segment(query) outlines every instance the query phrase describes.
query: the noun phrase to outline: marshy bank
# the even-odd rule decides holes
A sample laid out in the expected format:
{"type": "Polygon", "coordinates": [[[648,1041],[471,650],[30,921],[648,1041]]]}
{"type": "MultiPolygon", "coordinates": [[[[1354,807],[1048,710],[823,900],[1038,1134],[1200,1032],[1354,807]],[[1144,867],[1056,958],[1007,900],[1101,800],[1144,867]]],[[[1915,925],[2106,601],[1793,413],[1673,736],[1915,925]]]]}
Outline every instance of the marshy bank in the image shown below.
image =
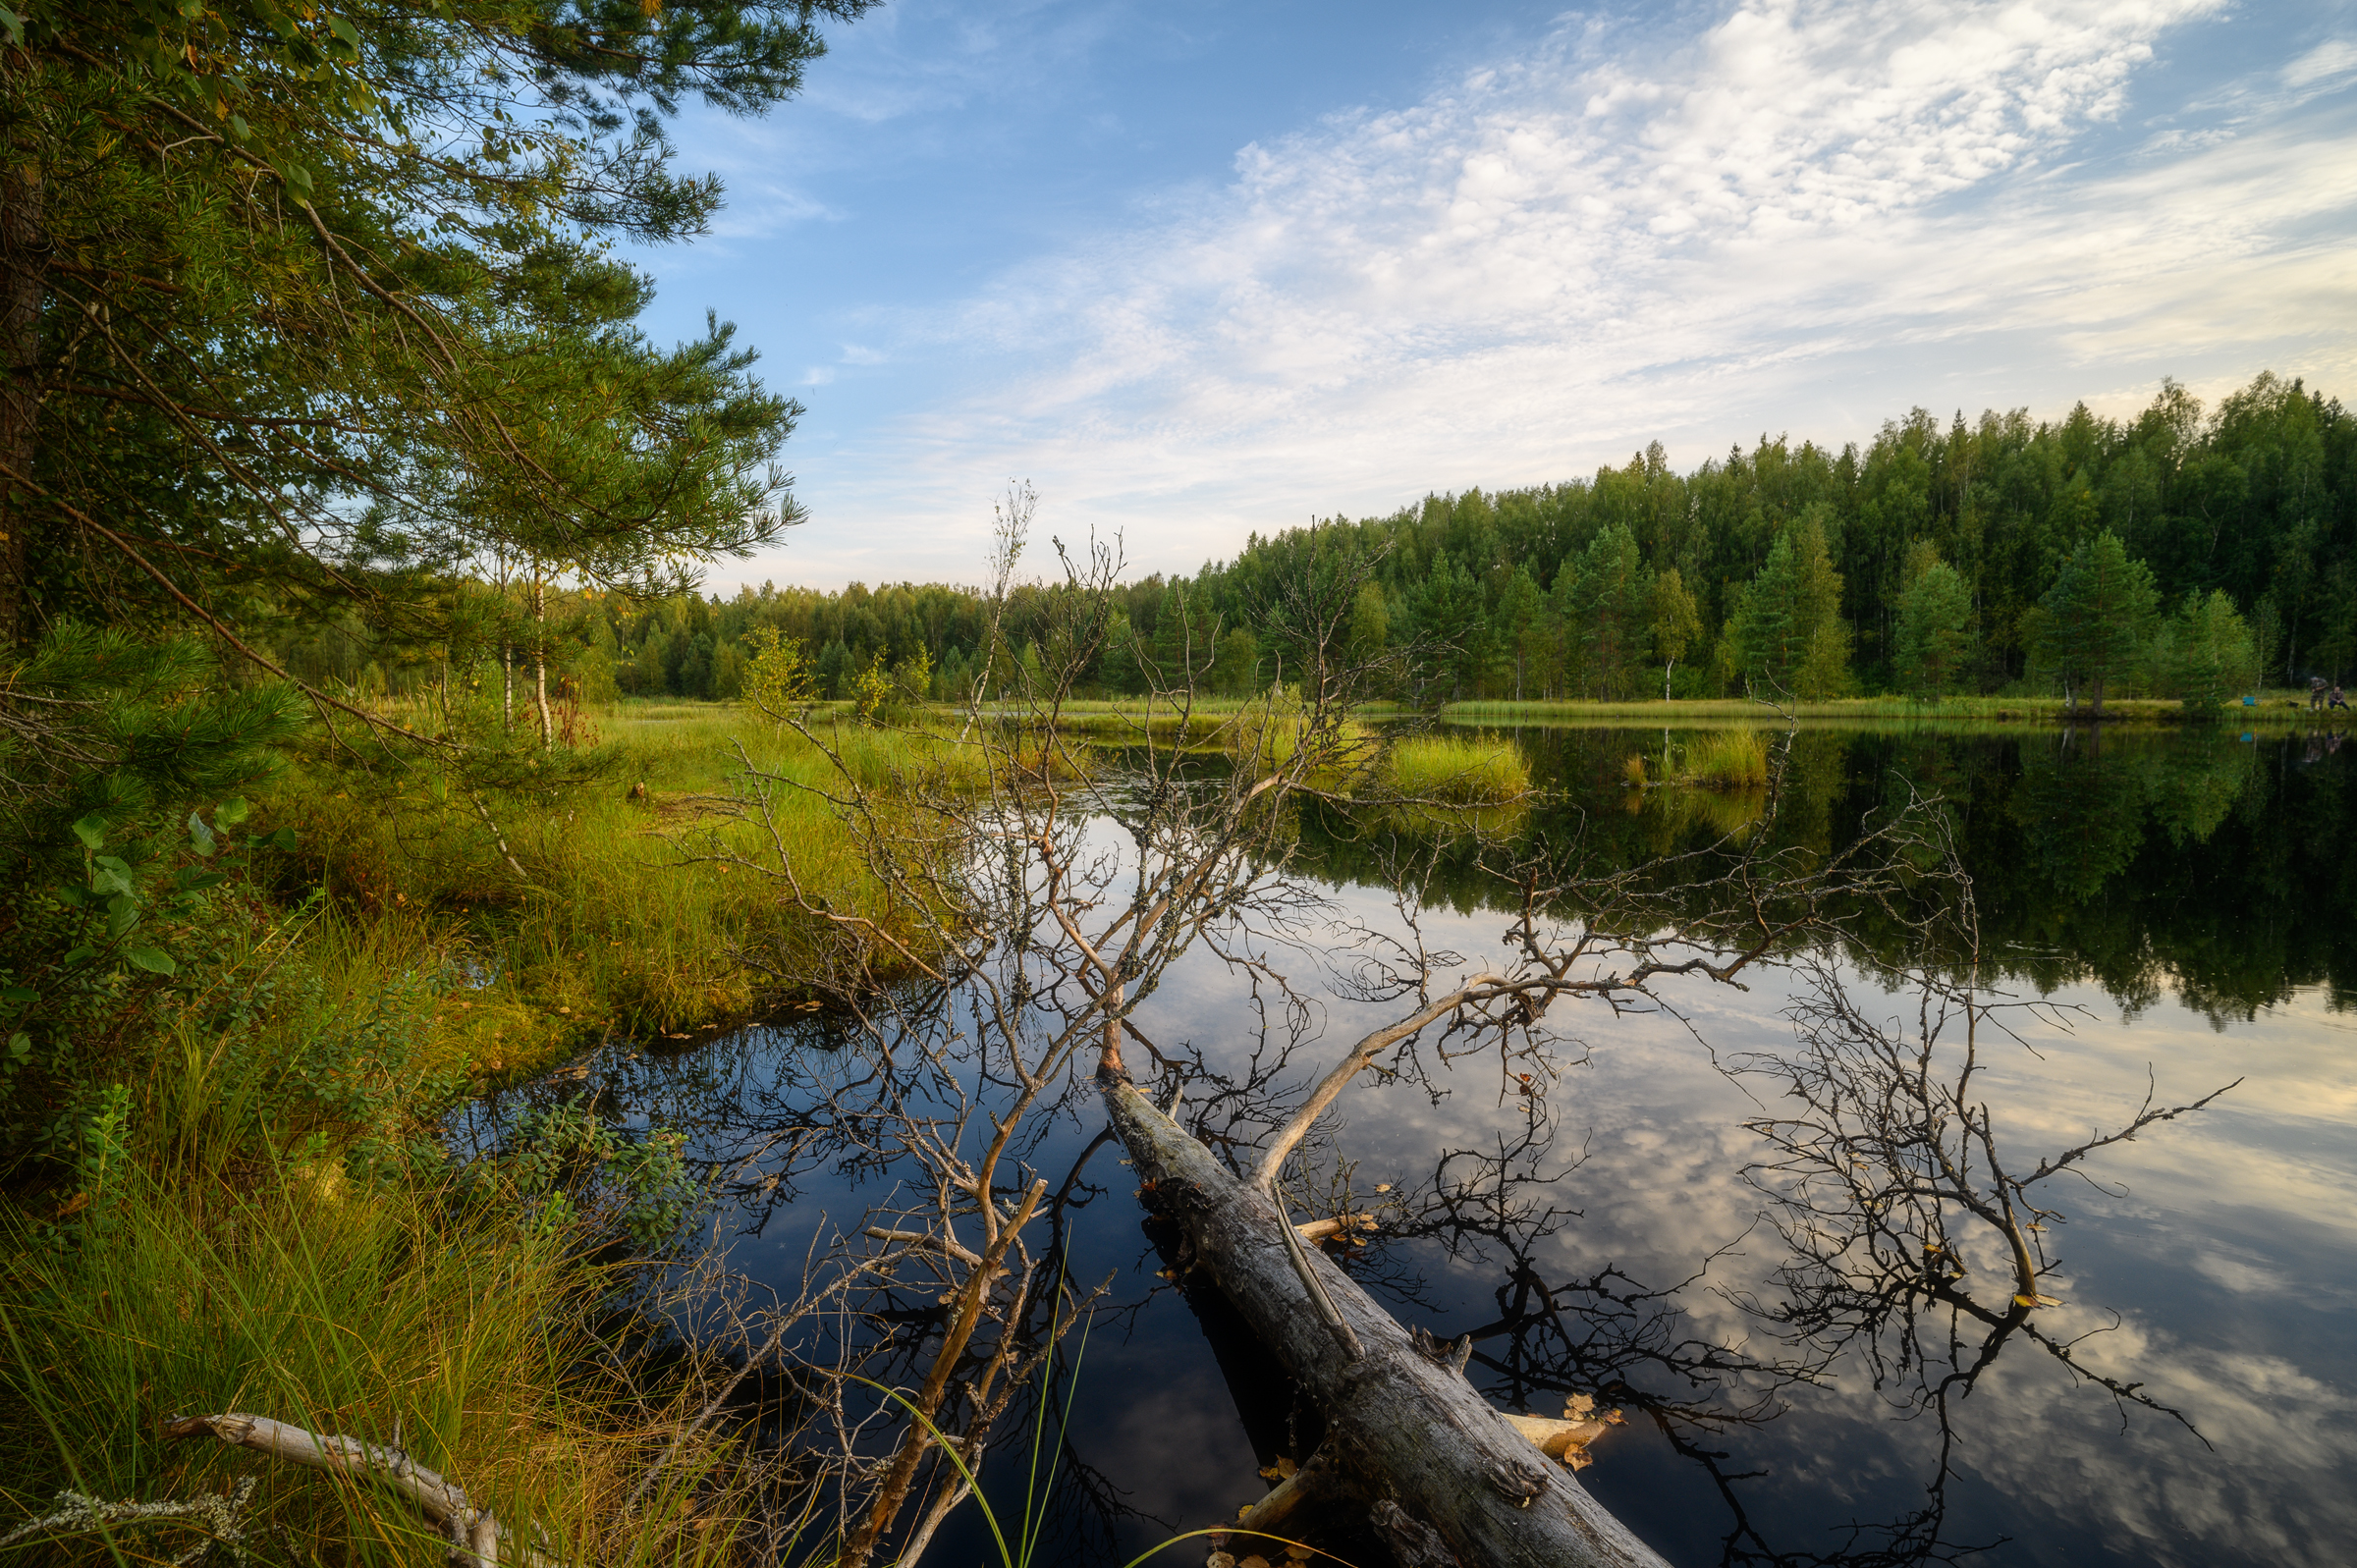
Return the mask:
{"type": "MultiPolygon", "coordinates": [[[[1929,799],[1973,885],[1989,984],[2132,1018],[2127,1055],[2165,1041],[2164,1094],[2219,1088],[2200,1044],[2228,1030],[2264,1085],[2248,1127],[2214,1111],[2147,1139],[2163,1162],[2119,1164],[2167,1198],[2170,1228],[2216,1229],[2165,1176],[2179,1138],[2233,1170],[2252,1137],[2305,1139],[2304,1021],[2342,993],[2345,892],[2300,845],[2340,821],[2336,736],[2249,742],[2217,730],[2009,738],[1952,731],[1520,730],[1514,742],[1399,731],[1357,801],[1325,787],[1369,733],[1356,714],[1312,722],[1280,746],[1267,721],[1163,753],[1158,775],[1107,735],[1006,730],[973,761],[930,723],[905,733],[696,708],[618,717],[550,809],[527,781],[473,800],[429,775],[372,784],[308,764],[212,832],[251,861],[192,925],[237,942],[152,984],[119,976],[118,1098],[94,1101],[69,1174],[19,1207],[9,1322],[27,1397],[9,1442],[24,1516],[56,1513],[56,1492],[191,1500],[256,1479],[245,1519],[320,1553],[432,1554],[444,1548],[397,1502],[158,1433],[164,1418],[241,1408],[403,1448],[582,1555],[829,1560],[865,1522],[895,1454],[913,1454],[910,1484],[876,1539],[964,1561],[995,1552],[980,1501],[1062,1556],[1122,1556],[1223,1520],[1319,1452],[1318,1412],[1233,1319],[1172,1217],[1139,1208],[1088,1078],[1106,1037],[1085,952],[1021,918],[1046,864],[1084,906],[1124,907],[1137,872],[1122,815],[1159,797],[1193,838],[1224,822],[1218,888],[1200,942],[1123,975],[1124,1070],[1246,1171],[1345,1039],[1382,1022],[1401,981],[1511,970],[1515,868],[1574,855],[1661,922],[1726,919],[1699,868],[1732,854],[1825,861],[1911,799],[1929,799]],[[937,1423],[975,1475],[980,1500],[874,1384],[914,1399],[947,1367],[937,1423]],[[1313,735],[1292,803],[1212,810],[1313,735]],[[1729,786],[1628,791],[1630,755],[1729,786]],[[943,843],[998,845],[941,883],[943,843]],[[734,1399],[675,1450],[672,1441],[728,1387],[734,1399]],[[1012,1248],[988,1271],[990,1204],[1012,1248]],[[1452,788],[1512,809],[1443,810],[1452,788]],[[1004,1460],[1038,1436],[1043,1472],[1004,1460]]],[[[1809,1281],[1747,1224],[1781,1194],[1748,1095],[1658,1010],[1580,1026],[1584,1053],[1514,1018],[1408,1040],[1312,1128],[1276,1189],[1332,1262],[1405,1325],[1465,1348],[1472,1385],[1509,1414],[1619,1410],[1580,1480],[1672,1561],[1715,1554],[1719,1535],[1806,1541],[1834,1500],[1882,1508],[1918,1556],[1993,1533],[2083,1541],[1958,1410],[1924,1407],[1962,1458],[1928,1470],[1881,1423],[1858,1362],[1756,1305],[1809,1281]],[[1821,1454],[1912,1455],[1865,1490],[1817,1484],[1821,1454]],[[1959,1498],[1908,1524],[1913,1488],[1935,1484],[1959,1498]]],[[[2207,1286],[2137,1295],[2132,1212],[2074,1195],[2071,1257],[2041,1264],[2004,1366],[1972,1402],[2133,1495],[2185,1462],[2168,1413],[2141,1410],[2132,1442],[2103,1444],[2028,1329],[2125,1310],[2231,1393],[2234,1346],[2198,1327],[2207,1286]]],[[[2136,1108],[2122,1053],[2075,1048],[2070,1013],[2030,1020],[2045,1056],[1991,1064],[2011,1138],[2051,1152],[2136,1108]]],[[[1800,1057],[1778,1032],[1829,950],[1905,972],[1912,926],[1852,920],[1839,944],[1784,941],[1740,995],[1711,991],[1696,1027],[1760,1072],[1800,1057]]],[[[2122,1384],[2161,1371],[2167,1405],[2203,1425],[2205,1387],[2143,1354],[2089,1365],[2122,1384]]],[[[1296,1526],[1349,1561],[1380,1561],[1364,1506],[1296,1526]]],[[[213,1525],[200,1517],[60,1527],[97,1558],[96,1530],[183,1545],[213,1525]]],[[[2278,1464],[2269,1505],[2324,1521],[2330,1494],[2278,1464]]],[[[1975,1288],[1943,1270],[1881,1280],[1875,1301],[1975,1288]]],[[[2297,1321],[2246,1293],[2246,1323],[2274,1345],[2297,1321]]],[[[1961,1227],[1942,1234],[1974,1278],[2003,1278],[1961,1227]]],[[[2266,1244],[2265,1268],[2310,1279],[2316,1255],[2266,1244]]],[[[2301,1155],[2302,1181],[2340,1179],[2301,1155]]]]}

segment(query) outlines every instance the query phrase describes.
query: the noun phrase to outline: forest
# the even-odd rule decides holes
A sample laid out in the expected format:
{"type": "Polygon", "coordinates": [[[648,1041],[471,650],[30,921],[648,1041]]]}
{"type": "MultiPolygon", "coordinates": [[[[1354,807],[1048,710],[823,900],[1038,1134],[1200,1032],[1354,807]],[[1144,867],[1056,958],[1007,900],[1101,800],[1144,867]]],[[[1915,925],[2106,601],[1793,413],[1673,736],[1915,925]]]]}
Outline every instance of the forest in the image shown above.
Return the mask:
{"type": "MultiPolygon", "coordinates": [[[[2357,659],[2357,417],[2326,394],[2265,373],[2210,409],[2173,382],[2134,420],[2105,419],[2081,405],[2059,421],[2034,421],[2022,409],[1943,423],[1919,407],[1859,449],[1774,437],[1679,473],[1658,443],[1622,466],[1551,486],[1433,495],[1385,518],[1334,518],[1250,539],[1236,556],[1186,576],[1132,579],[1092,677],[1106,696],[1190,683],[1233,695],[1281,679],[1283,652],[1255,632],[1274,581],[1303,555],[1357,553],[1375,563],[1351,634],[1402,653],[1399,696],[1431,701],[1724,696],[1751,689],[1805,698],[1880,693],[2069,692],[2091,683],[2120,692],[2222,697],[2241,687],[2340,680],[2357,659]],[[2115,646],[2098,657],[2065,612],[2108,571],[2120,578],[2115,646]]],[[[551,591],[552,659],[569,693],[590,703],[625,696],[735,698],[759,635],[800,643],[823,697],[845,698],[862,673],[879,667],[937,701],[969,686],[990,619],[979,588],[906,583],[825,592],[767,584],[729,595],[551,591]]],[[[313,679],[397,691],[436,678],[445,651],[386,646],[355,616],[289,643],[289,665],[313,679]]],[[[1005,616],[1014,658],[1045,633],[1053,589],[1016,587],[1005,616]]]]}

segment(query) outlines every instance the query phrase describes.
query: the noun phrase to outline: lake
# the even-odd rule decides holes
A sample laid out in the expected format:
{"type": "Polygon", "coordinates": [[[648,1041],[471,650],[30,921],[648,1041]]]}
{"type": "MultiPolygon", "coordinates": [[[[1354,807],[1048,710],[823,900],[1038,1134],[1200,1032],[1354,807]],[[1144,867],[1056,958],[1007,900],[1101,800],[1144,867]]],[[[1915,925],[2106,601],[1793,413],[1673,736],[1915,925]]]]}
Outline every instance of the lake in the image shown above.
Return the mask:
{"type": "MultiPolygon", "coordinates": [[[[2201,1110],[2148,1127],[2046,1184],[2035,1329],[1998,1334],[1926,1299],[1905,1338],[1903,1303],[1841,1294],[1798,1254],[1812,1223],[1772,1136],[1801,1103],[1784,1092],[1827,984],[1842,986],[1854,1017],[1902,1037],[1920,1021],[1918,996],[1871,967],[1907,958],[1904,931],[1866,922],[1856,943],[1750,973],[1748,989],[1666,982],[1673,1013],[1559,1006],[1565,1067],[1535,1102],[1479,1061],[1354,1086],[1306,1151],[1294,1211],[1374,1208],[1385,1223],[1347,1265],[1406,1324],[1476,1339],[1469,1374],[1500,1407],[1555,1415],[1575,1391],[1626,1412],[1580,1479],[1672,1563],[2340,1564],[2357,1535],[2357,883],[2348,750],[2327,734],[2246,737],[2232,730],[1800,730],[1772,815],[1764,792],[1626,788],[1627,759],[1684,743],[1658,730],[1535,727],[1510,732],[1556,798],[1511,828],[1580,844],[1614,867],[1738,828],[1829,853],[1910,795],[1937,795],[1976,897],[1983,995],[2014,1000],[1980,1029],[1971,1104],[1988,1108],[1990,1147],[2017,1171],[2134,1118],[2231,1087],[2201,1110]]],[[[1059,1359],[1038,1474],[1041,1562],[1124,1562],[1171,1535],[1227,1520],[1306,1438],[1281,1369],[1238,1334],[1214,1290],[1163,1278],[1169,1260],[1084,1085],[1043,1120],[1024,1158],[1060,1191],[1069,1274],[1111,1291],[1059,1359]]],[[[791,1294],[814,1244],[890,1191],[896,1171],[832,1156],[807,1134],[823,1086],[873,1057],[842,1018],[814,1014],[663,1055],[616,1047],[589,1063],[612,1115],[685,1131],[727,1194],[711,1219],[738,1271],[791,1294]]],[[[1197,1063],[1182,1104],[1217,1129],[1269,1039],[1246,978],[1207,958],[1186,961],[1136,1017],[1161,1050],[1197,1063]]],[[[1313,809],[1300,824],[1301,873],[1339,918],[1397,920],[1366,844],[1313,809]]],[[[1422,936],[1475,963],[1502,938],[1500,885],[1441,845],[1422,936]]],[[[1032,1399],[1002,1425],[984,1487],[1005,1521],[1024,1516],[1032,1399]]],[[[1329,1057],[1384,1015],[1330,987],[1299,1024],[1308,1059],[1329,1057]]],[[[2003,1310],[2005,1264],[1982,1239],[1952,1249],[1952,1292],[2003,1310]]],[[[970,1502],[933,1543],[927,1561],[960,1565],[998,1559],[970,1502]]],[[[1271,955],[1306,990],[1323,962],[1309,935],[1271,955]]],[[[1157,1559],[1200,1561],[1199,1541],[1157,1559]]]]}

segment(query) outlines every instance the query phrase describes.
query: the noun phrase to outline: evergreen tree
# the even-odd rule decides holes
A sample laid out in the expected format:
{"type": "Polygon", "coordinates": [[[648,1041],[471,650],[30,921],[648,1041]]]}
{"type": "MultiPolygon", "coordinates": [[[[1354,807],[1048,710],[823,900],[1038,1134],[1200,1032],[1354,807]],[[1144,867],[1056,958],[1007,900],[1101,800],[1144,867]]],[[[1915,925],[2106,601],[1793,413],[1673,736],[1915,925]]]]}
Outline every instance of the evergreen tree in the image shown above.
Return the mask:
{"type": "Polygon", "coordinates": [[[1496,613],[1502,642],[1512,662],[1514,701],[1524,700],[1526,676],[1532,666],[1544,657],[1547,601],[1526,565],[1517,565],[1507,579],[1496,613]]]}
{"type": "Polygon", "coordinates": [[[1442,551],[1413,602],[1419,672],[1446,683],[1453,700],[1479,692],[1493,658],[1493,643],[1481,584],[1450,552],[1442,551]]]}
{"type": "Polygon", "coordinates": [[[1583,669],[1589,689],[1606,701],[1618,700],[1634,691],[1637,666],[1642,662],[1653,617],[1653,573],[1645,567],[1634,535],[1625,525],[1616,524],[1599,532],[1581,558],[1572,602],[1575,632],[1581,643],[1583,669]]]}
{"type": "Polygon", "coordinates": [[[1217,651],[1218,619],[1206,603],[1208,596],[1181,582],[1166,586],[1157,614],[1149,654],[1147,673],[1151,689],[1166,691],[1194,691],[1213,669],[1217,651]]]}
{"type": "Polygon", "coordinates": [[[1838,616],[1843,578],[1834,569],[1821,522],[1815,515],[1805,515],[1798,524],[1778,537],[1758,574],[1744,590],[1730,631],[1738,673],[1762,695],[1814,700],[1837,694],[1847,677],[1847,632],[1838,616]]]}
{"type": "Polygon", "coordinates": [[[1894,671],[1902,689],[1912,695],[1935,700],[1960,688],[1969,674],[1974,654],[1970,593],[1960,574],[1950,565],[1934,557],[1920,568],[1900,596],[1894,633],[1894,671]]]}
{"type": "Polygon", "coordinates": [[[2164,629],[2159,662],[2168,693],[2177,696],[2189,711],[2214,713],[2254,685],[2258,677],[2258,658],[2252,631],[2223,590],[2213,590],[2209,595],[2189,594],[2180,611],[2164,629]]]}
{"type": "Polygon", "coordinates": [[[2141,664],[2158,598],[2151,573],[2142,562],[2129,559],[2119,538],[2107,528],[2072,551],[2054,583],[2038,602],[2029,639],[2035,668],[2062,683],[2074,713],[2082,689],[2090,696],[2094,713],[2100,718],[2106,691],[2132,677],[2141,664]]]}

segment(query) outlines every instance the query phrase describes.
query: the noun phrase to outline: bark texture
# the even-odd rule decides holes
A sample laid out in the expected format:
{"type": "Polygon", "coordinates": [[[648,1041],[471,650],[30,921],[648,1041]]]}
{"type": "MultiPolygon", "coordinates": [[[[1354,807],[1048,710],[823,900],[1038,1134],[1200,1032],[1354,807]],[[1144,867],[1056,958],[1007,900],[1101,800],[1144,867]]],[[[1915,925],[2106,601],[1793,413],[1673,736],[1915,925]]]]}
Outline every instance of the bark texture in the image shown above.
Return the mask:
{"type": "Polygon", "coordinates": [[[1371,1497],[1387,1536],[1423,1539],[1393,1519],[1395,1510],[1433,1533],[1462,1568],[1666,1568],[1666,1564],[1453,1370],[1419,1350],[1406,1330],[1322,1254],[1311,1251],[1303,1261],[1348,1331],[1337,1331],[1313,1307],[1279,1211],[1267,1199],[1235,1178],[1124,1079],[1100,1075],[1114,1124],[1156,1206],[1183,1229],[1195,1258],[1326,1415],[1330,1461],[1347,1483],[1371,1497]]]}

